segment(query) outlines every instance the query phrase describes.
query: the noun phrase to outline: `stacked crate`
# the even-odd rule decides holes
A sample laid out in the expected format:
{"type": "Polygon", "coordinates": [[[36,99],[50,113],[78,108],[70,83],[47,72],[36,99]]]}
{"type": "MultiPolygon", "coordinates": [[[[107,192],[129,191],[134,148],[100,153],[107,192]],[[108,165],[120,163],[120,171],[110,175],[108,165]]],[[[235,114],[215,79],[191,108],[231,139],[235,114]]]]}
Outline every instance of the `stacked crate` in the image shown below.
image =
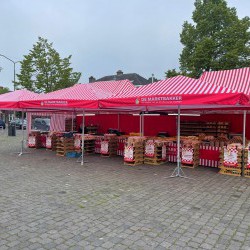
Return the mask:
{"type": "MultiPolygon", "coordinates": [[[[85,134],[84,137],[84,150],[85,154],[90,154],[95,153],[95,136],[90,134],[85,134]]],[[[81,141],[82,143],[82,140],[81,141]]]]}
{"type": "Polygon", "coordinates": [[[124,156],[125,145],[127,141],[128,137],[126,136],[119,136],[118,139],[117,151],[117,155],[122,156],[124,156]]]}
{"type": "Polygon", "coordinates": [[[37,148],[35,149],[41,148],[41,135],[40,131],[32,131],[29,133],[28,140],[28,147],[31,148],[37,148]]]}
{"type": "Polygon", "coordinates": [[[69,152],[74,152],[74,140],[73,138],[59,137],[58,136],[57,143],[56,155],[60,156],[64,156],[69,152]]]}
{"type": "Polygon", "coordinates": [[[166,150],[166,143],[163,142],[165,141],[159,140],[149,139],[151,140],[147,140],[145,144],[144,163],[146,164],[155,165],[159,165],[165,163],[167,159],[166,150]]]}
{"type": "Polygon", "coordinates": [[[194,168],[198,166],[199,166],[199,153],[200,141],[195,139],[187,139],[189,140],[184,140],[182,144],[181,155],[181,159],[182,167],[187,167],[194,168]]]}
{"type": "Polygon", "coordinates": [[[68,132],[72,131],[76,131],[76,119],[74,118],[72,122],[72,118],[66,118],[65,121],[65,131],[68,132]],[[73,124],[73,128],[72,126],[73,124]]]}
{"type": "Polygon", "coordinates": [[[52,139],[53,135],[50,133],[49,133],[46,138],[46,149],[51,150],[52,148],[52,139]]]}
{"type": "Polygon", "coordinates": [[[57,147],[57,143],[58,139],[56,138],[58,138],[56,133],[53,133],[51,137],[51,147],[52,151],[56,151],[57,147]]]}
{"type": "Polygon", "coordinates": [[[104,139],[104,136],[95,136],[95,143],[94,152],[98,154],[102,153],[101,152],[101,143],[104,139]]]}
{"type": "MultiPolygon", "coordinates": [[[[59,139],[58,138],[62,137],[64,133],[62,132],[51,132],[49,135],[51,139],[51,147],[50,145],[49,138],[48,141],[48,149],[52,149],[50,150],[55,151],[57,150],[57,144],[59,139]]],[[[46,149],[47,147],[47,140],[46,142],[46,149]]]]}
{"type": "Polygon", "coordinates": [[[104,134],[104,137],[102,141],[101,142],[101,148],[100,153],[101,151],[101,156],[105,157],[109,157],[117,155],[117,135],[115,134],[104,134]]]}
{"type": "Polygon", "coordinates": [[[242,153],[244,152],[242,149],[242,145],[239,143],[232,143],[222,148],[221,156],[220,165],[219,164],[220,169],[219,173],[229,175],[237,176],[241,176],[242,160],[242,153]]]}
{"type": "Polygon", "coordinates": [[[41,149],[42,148],[46,148],[46,143],[48,135],[48,132],[42,132],[40,138],[41,149]]]}
{"type": "Polygon", "coordinates": [[[133,137],[129,137],[125,146],[124,151],[124,164],[127,165],[134,166],[139,165],[144,163],[144,146],[146,138],[144,137],[137,136],[133,137]]]}
{"type": "Polygon", "coordinates": [[[167,160],[170,162],[177,162],[177,142],[175,141],[168,141],[167,144],[167,160]]]}
{"type": "Polygon", "coordinates": [[[244,165],[244,176],[246,177],[250,177],[250,142],[245,149],[244,152],[245,152],[244,159],[245,164],[244,165]]]}
{"type": "MultiPolygon", "coordinates": [[[[86,154],[90,154],[95,152],[95,136],[87,134],[84,134],[84,153],[86,154]]],[[[75,152],[80,153],[82,152],[82,134],[74,134],[74,146],[75,152]]]]}

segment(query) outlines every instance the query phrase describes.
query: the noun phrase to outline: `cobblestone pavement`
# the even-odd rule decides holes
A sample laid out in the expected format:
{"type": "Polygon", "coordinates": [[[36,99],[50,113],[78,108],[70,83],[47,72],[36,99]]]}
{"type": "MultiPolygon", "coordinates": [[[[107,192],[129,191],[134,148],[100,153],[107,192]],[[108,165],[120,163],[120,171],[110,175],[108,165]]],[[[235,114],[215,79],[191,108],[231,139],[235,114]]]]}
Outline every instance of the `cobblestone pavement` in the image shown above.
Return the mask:
{"type": "Polygon", "coordinates": [[[38,150],[29,149],[30,154],[26,154],[20,157],[15,154],[19,149],[20,134],[16,137],[7,137],[5,133],[0,133],[0,249],[120,249],[239,249],[250,249],[250,179],[246,178],[226,176],[218,174],[216,169],[210,168],[184,169],[185,173],[194,179],[169,178],[174,168],[173,164],[154,166],[145,165],[133,167],[123,165],[122,158],[118,157],[111,158],[102,158],[98,155],[87,156],[88,163],[82,166],[73,159],[56,156],[54,152],[42,149],[38,150]]]}

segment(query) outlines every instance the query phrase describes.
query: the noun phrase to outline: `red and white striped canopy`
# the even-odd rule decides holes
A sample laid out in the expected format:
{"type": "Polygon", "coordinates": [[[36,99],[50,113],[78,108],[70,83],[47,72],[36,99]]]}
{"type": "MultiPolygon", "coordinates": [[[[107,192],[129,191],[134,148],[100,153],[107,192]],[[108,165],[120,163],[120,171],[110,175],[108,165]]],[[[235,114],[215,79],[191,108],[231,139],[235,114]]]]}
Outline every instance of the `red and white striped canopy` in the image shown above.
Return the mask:
{"type": "Polygon", "coordinates": [[[250,67],[246,67],[248,68],[243,68],[230,70],[214,71],[209,72],[205,72],[201,75],[200,80],[203,81],[210,82],[210,83],[226,87],[234,90],[240,93],[241,92],[247,94],[245,95],[250,95],[250,67]]]}
{"type": "Polygon", "coordinates": [[[179,105],[184,106],[191,106],[195,105],[201,107],[205,105],[234,105],[247,103],[249,99],[246,95],[237,92],[228,88],[212,84],[199,80],[183,76],[178,76],[171,78],[137,88],[128,92],[119,94],[112,98],[100,101],[100,107],[104,108],[131,107],[147,106],[150,107],[158,107],[179,105]]]}
{"type": "Polygon", "coordinates": [[[136,88],[129,80],[121,80],[119,81],[104,81],[89,83],[90,85],[102,90],[106,92],[109,92],[115,94],[121,93],[125,92],[130,91],[136,88]]]}
{"type": "Polygon", "coordinates": [[[19,102],[23,100],[31,100],[34,98],[38,97],[39,95],[33,92],[27,90],[21,89],[23,90],[18,90],[0,95],[0,110],[15,109],[19,109],[19,102]]]}
{"type": "Polygon", "coordinates": [[[37,97],[32,100],[23,100],[19,105],[24,108],[39,109],[98,109],[98,99],[105,99],[114,95],[120,93],[131,90],[135,88],[132,83],[128,80],[123,80],[121,81],[109,81],[95,82],[87,84],[75,84],[74,86],[44,94],[41,94],[37,97]]]}
{"type": "Polygon", "coordinates": [[[29,100],[20,102],[20,106],[23,108],[30,108],[53,109],[59,109],[78,108],[93,109],[98,108],[98,100],[102,98],[106,98],[113,95],[113,94],[109,92],[105,92],[102,90],[88,84],[76,84],[74,86],[56,91],[45,94],[41,94],[37,97],[32,100],[29,100]]]}

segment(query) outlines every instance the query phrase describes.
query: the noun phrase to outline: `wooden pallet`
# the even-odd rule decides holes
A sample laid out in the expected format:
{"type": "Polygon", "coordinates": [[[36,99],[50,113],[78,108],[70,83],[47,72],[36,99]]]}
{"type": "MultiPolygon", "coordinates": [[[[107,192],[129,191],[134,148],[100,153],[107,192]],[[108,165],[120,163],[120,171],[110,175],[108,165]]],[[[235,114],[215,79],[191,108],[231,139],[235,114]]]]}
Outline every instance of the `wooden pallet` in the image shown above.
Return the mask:
{"type": "Polygon", "coordinates": [[[101,157],[105,157],[108,158],[113,157],[118,155],[116,154],[112,154],[114,153],[110,154],[101,154],[101,157]]]}
{"type": "Polygon", "coordinates": [[[235,176],[241,176],[241,169],[239,168],[235,168],[221,167],[220,171],[218,172],[221,174],[235,176]]]}
{"type": "Polygon", "coordinates": [[[56,155],[57,156],[65,156],[67,154],[65,153],[61,153],[57,152],[56,155]]]}
{"type": "Polygon", "coordinates": [[[166,163],[166,161],[158,160],[157,160],[153,158],[149,159],[151,158],[144,158],[144,164],[153,165],[161,165],[165,163],[166,163]]]}
{"type": "Polygon", "coordinates": [[[189,164],[181,163],[181,167],[188,168],[195,168],[199,166],[199,162],[197,162],[193,164],[189,164]]]}
{"type": "Polygon", "coordinates": [[[142,165],[143,163],[143,161],[139,161],[129,162],[124,161],[124,165],[133,166],[142,165]]]}
{"type": "Polygon", "coordinates": [[[248,178],[250,178],[250,169],[245,169],[244,172],[244,176],[248,178]]]}

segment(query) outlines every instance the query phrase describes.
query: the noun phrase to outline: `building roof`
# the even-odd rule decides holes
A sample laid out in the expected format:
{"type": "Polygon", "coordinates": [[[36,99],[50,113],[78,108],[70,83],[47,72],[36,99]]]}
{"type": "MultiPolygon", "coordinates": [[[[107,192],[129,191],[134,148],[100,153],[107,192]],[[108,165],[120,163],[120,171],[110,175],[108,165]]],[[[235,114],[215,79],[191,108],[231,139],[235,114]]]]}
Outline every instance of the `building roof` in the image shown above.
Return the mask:
{"type": "Polygon", "coordinates": [[[150,83],[152,83],[148,81],[148,80],[136,73],[131,73],[125,74],[120,70],[118,70],[116,75],[113,75],[105,76],[99,79],[95,80],[96,81],[113,81],[128,80],[132,82],[133,84],[133,85],[137,86],[146,85],[150,83]]]}

